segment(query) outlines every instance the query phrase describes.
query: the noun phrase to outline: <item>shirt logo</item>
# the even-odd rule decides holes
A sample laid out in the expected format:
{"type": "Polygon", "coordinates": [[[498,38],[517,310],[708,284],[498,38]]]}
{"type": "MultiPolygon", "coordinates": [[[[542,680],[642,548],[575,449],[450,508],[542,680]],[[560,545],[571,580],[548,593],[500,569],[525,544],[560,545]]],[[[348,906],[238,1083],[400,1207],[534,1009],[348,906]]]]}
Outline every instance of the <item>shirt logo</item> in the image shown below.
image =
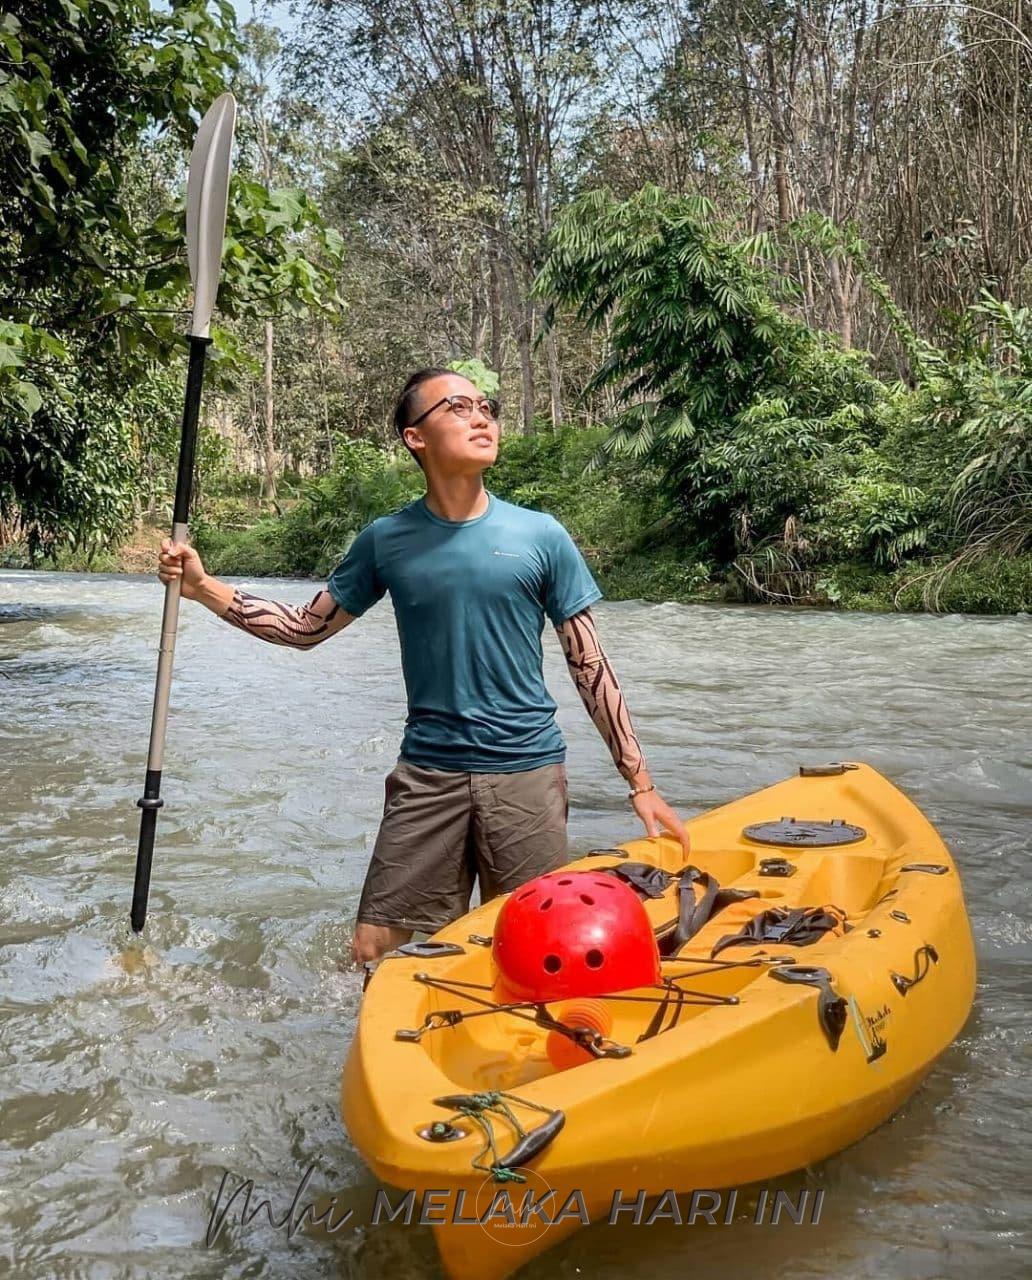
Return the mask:
{"type": "Polygon", "coordinates": [[[493,549],[493,555],[497,556],[501,556],[509,558],[523,558],[517,553],[510,553],[497,549],[493,549]]]}

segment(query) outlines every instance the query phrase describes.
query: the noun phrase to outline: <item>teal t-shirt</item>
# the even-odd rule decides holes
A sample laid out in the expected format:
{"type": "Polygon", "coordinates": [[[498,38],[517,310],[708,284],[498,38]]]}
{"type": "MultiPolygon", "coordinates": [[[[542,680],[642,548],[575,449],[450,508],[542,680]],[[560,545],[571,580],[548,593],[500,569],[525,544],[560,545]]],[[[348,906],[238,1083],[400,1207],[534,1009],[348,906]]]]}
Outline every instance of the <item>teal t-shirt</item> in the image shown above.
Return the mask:
{"type": "Polygon", "coordinates": [[[602,597],[599,589],[566,529],[550,515],[515,506],[490,494],[487,512],[473,519],[456,523],[437,517],[421,498],[396,513],[375,520],[360,532],[329,580],[328,589],[342,608],[358,617],[389,591],[396,616],[408,702],[408,713],[401,757],[416,765],[453,771],[484,772],[521,771],[564,760],[566,746],[555,719],[556,704],[544,684],[542,642],[545,614],[555,626],[602,597]]]}

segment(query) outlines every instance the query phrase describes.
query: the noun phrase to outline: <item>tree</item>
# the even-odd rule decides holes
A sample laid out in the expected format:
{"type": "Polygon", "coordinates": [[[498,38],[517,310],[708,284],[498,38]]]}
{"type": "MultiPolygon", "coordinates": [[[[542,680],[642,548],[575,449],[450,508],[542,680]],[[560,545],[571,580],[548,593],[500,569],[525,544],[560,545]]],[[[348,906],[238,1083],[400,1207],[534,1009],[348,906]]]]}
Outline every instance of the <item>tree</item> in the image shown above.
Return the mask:
{"type": "Polygon", "coordinates": [[[843,352],[833,340],[797,321],[783,307],[784,289],[762,260],[771,258],[776,245],[769,233],[738,241],[714,218],[711,204],[700,196],[678,197],[649,185],[624,202],[603,191],[589,193],[567,207],[557,221],[548,258],[534,289],[543,297],[554,297],[592,328],[608,323],[612,351],[586,388],[614,387],[619,410],[604,450],[658,464],[684,523],[711,540],[714,553],[727,558],[737,545],[776,533],[789,517],[811,514],[820,496],[824,475],[818,461],[847,440],[861,439],[875,427],[870,413],[882,392],[863,355],[843,352]]]}
{"type": "MultiPolygon", "coordinates": [[[[132,516],[135,472],[147,376],[167,365],[182,345],[179,329],[188,299],[183,210],[169,208],[160,192],[156,216],[134,181],[133,158],[168,135],[181,152],[192,139],[198,113],[222,90],[238,54],[232,9],[224,1],[180,0],[166,13],[144,0],[14,0],[0,18],[0,39],[7,59],[0,66],[0,159],[11,178],[0,197],[0,480],[0,519],[19,518],[34,552],[62,537],[85,543],[123,529],[132,516]]],[[[297,236],[311,228],[328,256],[339,252],[339,238],[323,230],[317,211],[308,199],[237,180],[233,186],[219,306],[221,315],[245,315],[270,302],[298,307],[327,304],[333,284],[297,249],[297,236]]],[[[216,368],[233,365],[232,345],[216,349],[216,368]]]]}
{"type": "MultiPolygon", "coordinates": [[[[1026,87],[1032,67],[1032,16],[1026,4],[905,3],[895,0],[804,0],[773,4],[758,0],[700,0],[692,5],[647,0],[621,11],[621,42],[614,47],[611,80],[616,88],[605,120],[618,157],[599,148],[594,159],[602,180],[627,196],[645,180],[714,199],[744,234],[780,227],[808,214],[821,214],[842,227],[851,224],[874,248],[874,262],[891,283],[893,294],[927,337],[942,336],[984,287],[1009,298],[1032,285],[1022,267],[1032,256],[1032,177],[1028,158],[1032,111],[1026,87]],[[628,160],[617,184],[611,181],[617,157],[628,160]]],[[[858,342],[878,351],[891,336],[877,301],[865,294],[849,260],[817,257],[807,245],[785,241],[780,262],[801,283],[800,310],[809,323],[836,330],[847,346],[858,342]]]]}
{"type": "MultiPolygon", "coordinates": [[[[399,235],[434,260],[424,304],[446,332],[458,313],[475,340],[465,348],[480,354],[480,332],[488,332],[491,363],[504,372],[506,339],[515,341],[521,418],[524,431],[532,431],[539,392],[534,346],[540,304],[530,292],[556,208],[565,195],[574,141],[588,125],[587,107],[598,76],[596,49],[606,40],[607,8],[588,0],[494,0],[490,3],[441,4],[436,0],[331,0],[306,7],[306,35],[297,60],[310,87],[315,73],[346,119],[362,119],[364,127],[353,151],[384,177],[386,204],[394,197],[399,235]],[[441,204],[450,204],[453,218],[449,234],[441,235],[441,204]],[[444,243],[448,256],[435,255],[432,247],[444,243]]],[[[562,419],[560,358],[554,332],[542,340],[551,417],[557,425],[562,419]]]]}

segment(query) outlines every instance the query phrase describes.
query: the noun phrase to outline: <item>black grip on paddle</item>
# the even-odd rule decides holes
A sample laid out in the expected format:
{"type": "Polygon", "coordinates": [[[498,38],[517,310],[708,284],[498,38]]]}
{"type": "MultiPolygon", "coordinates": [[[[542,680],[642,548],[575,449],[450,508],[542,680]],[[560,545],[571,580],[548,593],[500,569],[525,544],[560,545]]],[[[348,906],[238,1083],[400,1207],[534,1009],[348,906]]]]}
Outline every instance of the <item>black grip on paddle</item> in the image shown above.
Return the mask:
{"type": "Polygon", "coordinates": [[[141,932],[145,924],[149,894],[149,888],[157,819],[157,810],[164,804],[160,797],[161,770],[148,770],[146,774],[144,796],[136,803],[142,810],[131,913],[131,928],[134,933],[141,932]]]}

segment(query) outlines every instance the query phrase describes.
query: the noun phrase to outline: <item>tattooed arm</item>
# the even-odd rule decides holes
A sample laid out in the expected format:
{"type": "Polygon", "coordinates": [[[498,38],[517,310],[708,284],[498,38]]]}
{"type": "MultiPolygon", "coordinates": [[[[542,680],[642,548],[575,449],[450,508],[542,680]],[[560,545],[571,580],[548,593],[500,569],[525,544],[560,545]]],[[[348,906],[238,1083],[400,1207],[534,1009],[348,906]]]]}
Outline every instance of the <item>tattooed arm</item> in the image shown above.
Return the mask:
{"type": "MultiPolygon", "coordinates": [[[[630,718],[618,680],[601,646],[591,611],[587,609],[565,620],[556,630],[565,655],[569,671],[587,711],[607,746],[620,773],[630,782],[647,773],[644,755],[630,718]]],[[[650,785],[649,781],[632,785],[650,785]]]]}
{"type": "Polygon", "coordinates": [[[235,627],[271,643],[306,649],[315,646],[350,624],[355,616],[341,608],[327,590],[322,590],[306,605],[294,606],[261,599],[208,575],[195,549],[186,544],[174,544],[169,538],[162,541],[159,559],[159,578],[164,584],[179,578],[184,598],[194,599],[235,627]]]}
{"type": "Polygon", "coordinates": [[[679,839],[685,856],[690,852],[689,836],[678,816],[655,790],[617,678],[601,646],[590,608],[565,620],[556,630],[563,648],[569,671],[586,709],[607,745],[618,769],[634,790],[646,789],[632,798],[632,803],[649,836],[658,836],[662,827],[679,839]]]}
{"type": "Polygon", "coordinates": [[[343,629],[354,620],[354,616],[341,608],[326,589],[322,590],[306,605],[293,606],[256,597],[237,588],[227,610],[219,615],[232,626],[271,643],[299,648],[311,648],[343,629]]]}

